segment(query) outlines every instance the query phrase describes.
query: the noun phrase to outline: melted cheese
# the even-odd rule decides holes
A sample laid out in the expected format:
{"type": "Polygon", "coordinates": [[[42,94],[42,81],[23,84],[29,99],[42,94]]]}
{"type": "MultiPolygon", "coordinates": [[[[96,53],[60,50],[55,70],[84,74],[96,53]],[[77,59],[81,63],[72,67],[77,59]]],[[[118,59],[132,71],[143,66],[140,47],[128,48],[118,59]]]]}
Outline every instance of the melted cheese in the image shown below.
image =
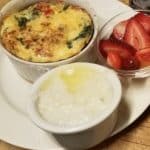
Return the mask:
{"type": "Polygon", "coordinates": [[[54,4],[50,3],[41,2],[33,5],[23,10],[10,15],[4,19],[1,29],[0,36],[1,34],[1,40],[6,49],[16,56],[20,58],[28,61],[37,62],[53,62],[62,60],[73,56],[79,53],[89,42],[92,36],[93,32],[93,23],[89,14],[83,9],[77,6],[63,3],[58,3],[54,4]]]}

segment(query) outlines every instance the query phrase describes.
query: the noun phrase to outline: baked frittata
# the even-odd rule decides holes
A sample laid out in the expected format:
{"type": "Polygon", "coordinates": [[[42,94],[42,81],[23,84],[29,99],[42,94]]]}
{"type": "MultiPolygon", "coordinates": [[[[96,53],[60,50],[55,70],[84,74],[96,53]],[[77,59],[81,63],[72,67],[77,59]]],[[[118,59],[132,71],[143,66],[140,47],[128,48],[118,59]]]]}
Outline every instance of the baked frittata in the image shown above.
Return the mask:
{"type": "Polygon", "coordinates": [[[79,53],[89,42],[93,34],[93,23],[91,17],[86,10],[81,8],[81,7],[63,2],[52,3],[48,2],[38,2],[18,12],[9,15],[5,17],[2,23],[0,33],[1,41],[4,46],[9,52],[18,57],[24,60],[34,62],[54,62],[66,59],[71,57],[79,53]]]}

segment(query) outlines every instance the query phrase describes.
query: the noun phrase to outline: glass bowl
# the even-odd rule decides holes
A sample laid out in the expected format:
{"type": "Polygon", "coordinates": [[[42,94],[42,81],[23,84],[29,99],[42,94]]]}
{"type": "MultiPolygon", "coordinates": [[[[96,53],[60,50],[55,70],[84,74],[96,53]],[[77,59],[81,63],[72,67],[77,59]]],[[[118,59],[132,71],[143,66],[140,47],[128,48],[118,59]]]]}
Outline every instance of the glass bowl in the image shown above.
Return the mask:
{"type": "Polygon", "coordinates": [[[107,58],[104,58],[99,49],[99,44],[102,39],[108,39],[111,35],[113,31],[113,29],[115,26],[116,25],[120,22],[128,19],[132,17],[136,14],[140,12],[144,12],[145,13],[150,14],[150,11],[136,10],[134,10],[130,9],[132,10],[120,13],[113,17],[107,22],[106,22],[100,31],[97,39],[97,49],[98,63],[99,63],[116,71],[117,73],[120,77],[137,78],[142,78],[149,77],[150,75],[150,66],[139,69],[133,70],[114,69],[114,68],[107,64],[106,59],[107,58]]]}

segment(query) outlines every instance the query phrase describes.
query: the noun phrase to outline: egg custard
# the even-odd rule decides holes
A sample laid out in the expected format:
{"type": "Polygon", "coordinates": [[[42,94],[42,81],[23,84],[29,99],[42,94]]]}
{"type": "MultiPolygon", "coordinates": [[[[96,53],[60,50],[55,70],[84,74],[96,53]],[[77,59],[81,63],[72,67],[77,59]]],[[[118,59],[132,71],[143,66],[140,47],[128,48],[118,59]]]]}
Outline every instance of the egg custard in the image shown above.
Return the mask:
{"type": "Polygon", "coordinates": [[[1,41],[4,46],[9,52],[18,57],[24,60],[34,62],[44,62],[42,63],[50,62],[54,62],[66,59],[71,57],[79,53],[89,42],[92,36],[94,31],[93,22],[90,16],[86,10],[78,6],[70,4],[63,2],[52,3],[48,2],[38,2],[18,12],[11,14],[4,18],[1,27],[0,33],[1,41]]]}

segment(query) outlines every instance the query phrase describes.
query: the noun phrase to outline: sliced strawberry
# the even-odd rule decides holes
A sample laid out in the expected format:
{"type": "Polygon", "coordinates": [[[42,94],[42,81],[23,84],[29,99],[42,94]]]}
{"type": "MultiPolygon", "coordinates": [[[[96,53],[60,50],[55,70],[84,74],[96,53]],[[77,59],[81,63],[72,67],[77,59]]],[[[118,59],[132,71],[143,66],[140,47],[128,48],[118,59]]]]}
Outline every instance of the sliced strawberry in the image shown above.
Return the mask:
{"type": "Polygon", "coordinates": [[[108,52],[107,61],[108,65],[109,65],[115,69],[121,69],[122,65],[122,61],[120,55],[119,56],[118,52],[114,51],[110,51],[108,52]]]}
{"type": "Polygon", "coordinates": [[[149,33],[150,33],[150,15],[148,15],[142,12],[138,13],[137,16],[136,14],[134,18],[141,23],[145,30],[149,33]]]}
{"type": "Polygon", "coordinates": [[[150,47],[150,38],[149,34],[148,34],[140,23],[133,18],[131,19],[130,20],[127,26],[126,32],[124,37],[124,41],[126,42],[138,50],[145,48],[146,48],[150,47]]]}
{"type": "Polygon", "coordinates": [[[101,40],[99,43],[99,50],[102,55],[102,56],[106,58],[107,56],[107,52],[106,48],[105,48],[107,44],[107,40],[101,40]]]}
{"type": "Polygon", "coordinates": [[[106,57],[108,52],[110,51],[114,51],[118,52],[121,57],[123,58],[127,58],[133,55],[135,55],[136,51],[133,47],[121,41],[117,40],[107,39],[109,40],[101,40],[99,45],[99,49],[101,53],[104,57],[106,57]]]}
{"type": "Polygon", "coordinates": [[[112,36],[119,40],[122,40],[124,36],[128,22],[128,20],[124,20],[126,21],[123,21],[119,23],[114,27],[113,31],[112,36]]]}
{"type": "Polygon", "coordinates": [[[135,70],[140,68],[140,64],[139,60],[135,57],[132,56],[132,57],[127,58],[122,60],[122,69],[127,70],[135,70]]]}
{"type": "Polygon", "coordinates": [[[139,61],[140,61],[141,67],[143,67],[150,66],[150,48],[147,48],[139,51],[137,51],[136,56],[139,61]]]}

